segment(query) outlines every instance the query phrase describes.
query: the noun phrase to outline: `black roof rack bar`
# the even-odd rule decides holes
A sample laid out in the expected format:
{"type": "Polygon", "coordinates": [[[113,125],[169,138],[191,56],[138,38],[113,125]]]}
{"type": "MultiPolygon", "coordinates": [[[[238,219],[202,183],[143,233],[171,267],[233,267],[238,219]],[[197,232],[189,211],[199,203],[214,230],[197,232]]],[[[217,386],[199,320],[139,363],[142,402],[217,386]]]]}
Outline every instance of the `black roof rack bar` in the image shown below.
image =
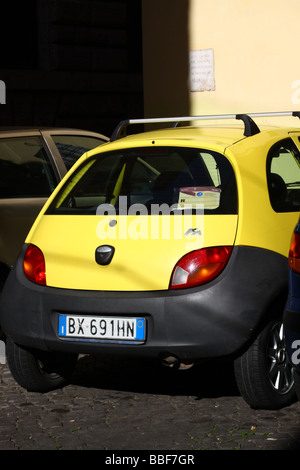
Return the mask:
{"type": "Polygon", "coordinates": [[[179,122],[183,122],[205,120],[230,119],[238,119],[243,121],[245,126],[244,136],[250,136],[256,134],[261,131],[252,119],[254,117],[263,117],[286,116],[294,116],[300,118],[300,111],[289,111],[287,112],[272,112],[260,113],[238,114],[204,115],[196,116],[174,117],[154,118],[130,119],[121,121],[115,129],[110,140],[114,141],[118,139],[122,130],[125,130],[127,126],[137,124],[171,123],[173,123],[173,127],[177,126],[179,122]]]}
{"type": "Polygon", "coordinates": [[[254,135],[260,133],[260,130],[256,123],[255,123],[249,115],[245,114],[239,114],[235,116],[237,120],[242,120],[244,124],[245,128],[244,129],[244,134],[246,137],[254,135]]]}

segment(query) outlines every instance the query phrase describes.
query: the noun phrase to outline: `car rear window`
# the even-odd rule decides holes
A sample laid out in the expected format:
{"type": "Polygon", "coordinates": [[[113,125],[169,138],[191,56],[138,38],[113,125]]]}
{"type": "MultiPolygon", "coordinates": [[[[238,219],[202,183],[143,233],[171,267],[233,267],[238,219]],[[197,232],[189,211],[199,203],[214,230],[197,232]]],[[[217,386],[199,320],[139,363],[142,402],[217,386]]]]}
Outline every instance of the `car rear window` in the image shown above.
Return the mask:
{"type": "Polygon", "coordinates": [[[235,177],[230,162],[222,155],[214,151],[188,148],[164,147],[146,147],[119,151],[102,153],[84,162],[73,174],[52,203],[47,213],[66,214],[86,214],[97,213],[99,206],[107,205],[112,206],[117,213],[122,214],[125,208],[138,205],[154,211],[150,213],[161,213],[160,208],[165,207],[181,210],[186,208],[191,209],[196,209],[200,206],[208,213],[216,213],[229,214],[237,213],[237,194],[235,177]]]}

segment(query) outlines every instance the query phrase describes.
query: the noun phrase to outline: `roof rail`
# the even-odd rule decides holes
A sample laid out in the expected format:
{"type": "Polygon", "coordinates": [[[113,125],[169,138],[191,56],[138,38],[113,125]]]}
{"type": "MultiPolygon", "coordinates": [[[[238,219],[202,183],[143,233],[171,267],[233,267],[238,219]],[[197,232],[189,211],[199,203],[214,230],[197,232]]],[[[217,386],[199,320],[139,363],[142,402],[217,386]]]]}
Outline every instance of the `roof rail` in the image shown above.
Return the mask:
{"type": "Polygon", "coordinates": [[[155,118],[133,119],[123,120],[118,124],[113,133],[110,140],[114,141],[120,138],[121,132],[125,130],[129,125],[140,124],[169,123],[173,123],[172,127],[176,127],[181,122],[205,120],[232,119],[242,120],[245,126],[244,133],[245,136],[249,136],[254,135],[260,132],[259,128],[253,120],[252,117],[261,117],[292,116],[300,118],[300,111],[291,111],[287,112],[274,112],[260,113],[238,114],[209,115],[193,116],[177,117],[155,118]]]}

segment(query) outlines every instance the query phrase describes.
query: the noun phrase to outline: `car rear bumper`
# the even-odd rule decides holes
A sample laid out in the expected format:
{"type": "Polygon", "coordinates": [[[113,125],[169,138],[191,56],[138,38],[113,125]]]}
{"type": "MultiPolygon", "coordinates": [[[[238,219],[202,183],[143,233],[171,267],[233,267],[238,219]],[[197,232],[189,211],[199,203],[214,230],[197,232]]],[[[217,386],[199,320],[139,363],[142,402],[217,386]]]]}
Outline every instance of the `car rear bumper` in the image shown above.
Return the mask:
{"type": "Polygon", "coordinates": [[[285,258],[270,251],[247,247],[236,247],[225,269],[217,279],[201,287],[176,291],[132,292],[110,292],[58,289],[50,287],[44,287],[33,284],[24,277],[22,269],[22,254],[27,246],[24,246],[19,258],[6,283],[1,301],[0,324],[5,333],[20,345],[39,349],[94,354],[148,357],[164,359],[171,356],[176,358],[181,362],[191,362],[197,360],[230,355],[239,351],[252,337],[256,332],[278,294],[286,291],[287,263],[285,258]],[[116,342],[86,341],[60,338],[58,334],[58,318],[60,313],[97,316],[142,317],[146,319],[147,335],[144,344],[120,344],[116,342]]]}

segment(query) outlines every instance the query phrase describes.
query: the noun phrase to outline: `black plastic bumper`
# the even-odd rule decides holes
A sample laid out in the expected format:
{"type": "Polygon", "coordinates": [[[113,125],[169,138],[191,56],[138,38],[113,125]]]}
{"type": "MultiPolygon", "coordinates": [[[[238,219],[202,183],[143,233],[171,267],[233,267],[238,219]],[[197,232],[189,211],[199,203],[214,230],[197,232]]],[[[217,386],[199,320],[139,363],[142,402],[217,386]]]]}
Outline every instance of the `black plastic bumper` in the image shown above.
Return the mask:
{"type": "Polygon", "coordinates": [[[26,247],[24,246],[19,258],[6,283],[0,304],[0,323],[5,333],[11,337],[18,344],[39,349],[94,354],[132,356],[159,358],[173,356],[184,362],[230,355],[240,350],[251,338],[264,320],[270,306],[280,293],[287,293],[287,259],[271,251],[248,247],[236,247],[225,269],[217,279],[201,287],[176,291],[134,292],[111,292],[71,290],[37,286],[24,277],[22,269],[22,255],[26,247]],[[61,339],[58,335],[58,314],[68,312],[74,314],[120,316],[143,316],[147,321],[147,337],[144,344],[122,344],[67,340],[61,339]]]}

